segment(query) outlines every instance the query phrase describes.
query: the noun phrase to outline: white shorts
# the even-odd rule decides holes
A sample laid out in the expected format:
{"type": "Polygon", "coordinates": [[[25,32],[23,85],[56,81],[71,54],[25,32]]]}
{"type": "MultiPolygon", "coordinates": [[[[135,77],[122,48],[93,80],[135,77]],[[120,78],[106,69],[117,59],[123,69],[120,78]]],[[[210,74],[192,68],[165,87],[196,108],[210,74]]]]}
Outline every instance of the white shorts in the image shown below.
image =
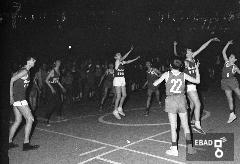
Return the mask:
{"type": "Polygon", "coordinates": [[[197,85],[192,84],[188,84],[187,87],[187,92],[193,91],[197,91],[196,86],[197,85]]]}
{"type": "Polygon", "coordinates": [[[13,103],[13,106],[24,106],[28,105],[28,102],[25,100],[21,101],[17,101],[13,103]]]}
{"type": "Polygon", "coordinates": [[[113,86],[119,86],[117,87],[124,86],[126,85],[125,78],[123,77],[114,77],[113,82],[113,86]]]}

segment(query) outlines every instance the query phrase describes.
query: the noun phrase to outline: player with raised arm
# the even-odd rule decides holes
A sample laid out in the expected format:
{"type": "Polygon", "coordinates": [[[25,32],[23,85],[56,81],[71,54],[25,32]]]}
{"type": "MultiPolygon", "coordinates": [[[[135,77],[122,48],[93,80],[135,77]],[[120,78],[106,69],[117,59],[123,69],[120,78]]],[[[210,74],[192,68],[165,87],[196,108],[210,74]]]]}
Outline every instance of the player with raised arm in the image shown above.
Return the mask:
{"type": "Polygon", "coordinates": [[[149,115],[150,110],[150,106],[152,95],[154,92],[156,97],[158,103],[159,103],[160,106],[161,104],[160,97],[159,97],[160,95],[158,87],[154,86],[153,87],[153,82],[158,79],[161,73],[160,72],[158,69],[152,67],[152,65],[150,61],[148,61],[146,62],[147,72],[147,80],[144,85],[143,87],[144,89],[147,84],[147,98],[146,109],[144,115],[147,116],[149,115]]]}
{"type": "Polygon", "coordinates": [[[176,156],[178,156],[177,139],[177,115],[179,115],[184,132],[186,139],[187,149],[187,153],[192,154],[196,152],[193,148],[192,146],[192,142],[189,125],[188,123],[187,104],[185,93],[185,80],[186,80],[193,83],[200,83],[200,76],[198,66],[199,68],[199,63],[195,64],[196,72],[196,77],[194,78],[185,73],[179,71],[182,65],[182,61],[177,57],[175,57],[171,62],[170,64],[171,70],[166,72],[157,80],[153,83],[154,87],[158,85],[165,80],[166,84],[166,96],[167,96],[165,100],[165,110],[168,114],[169,121],[171,126],[171,133],[172,145],[169,150],[166,151],[166,154],[176,156]]]}
{"type": "Polygon", "coordinates": [[[233,103],[232,90],[237,96],[239,100],[240,98],[240,93],[239,84],[236,77],[234,76],[236,72],[239,74],[240,74],[240,70],[239,69],[235,64],[235,63],[237,60],[234,54],[230,54],[230,55],[228,58],[226,52],[229,46],[229,45],[233,44],[233,40],[229,41],[228,42],[225,46],[222,52],[225,63],[223,68],[222,70],[222,74],[221,87],[224,91],[228,101],[230,112],[229,118],[227,122],[227,123],[231,123],[232,122],[237,118],[234,112],[234,107],[233,103]]]}
{"type": "MultiPolygon", "coordinates": [[[[195,121],[194,123],[192,120],[193,130],[201,134],[207,134],[202,130],[201,126],[200,117],[200,111],[201,105],[197,90],[196,86],[197,85],[190,82],[188,82],[186,83],[187,87],[187,93],[190,103],[190,110],[191,108],[190,115],[190,119],[192,119],[193,113],[194,111],[195,121]]],[[[185,62],[184,60],[185,66],[184,73],[188,74],[190,76],[195,78],[196,76],[195,60],[194,58],[201,52],[213,41],[221,41],[217,38],[212,38],[201,46],[198,50],[194,52],[190,49],[187,49],[186,52],[186,57],[185,62]]],[[[177,52],[175,47],[174,54],[177,55],[177,52]]],[[[178,44],[174,44],[174,48],[176,45],[178,44]]]]}
{"type": "Polygon", "coordinates": [[[34,121],[34,118],[28,104],[26,97],[26,90],[28,86],[30,81],[29,72],[32,67],[34,67],[36,61],[33,57],[29,57],[28,59],[27,57],[27,64],[17,72],[12,75],[10,82],[10,104],[13,105],[13,109],[15,117],[15,120],[10,129],[9,138],[9,148],[19,147],[18,146],[17,144],[13,143],[13,137],[14,137],[17,130],[22,121],[22,116],[24,117],[26,121],[25,130],[25,136],[23,146],[23,151],[26,151],[35,149],[39,148],[39,145],[31,145],[30,142],[30,134],[32,129],[32,125],[34,121]]]}
{"type": "Polygon", "coordinates": [[[119,115],[125,116],[125,114],[122,107],[125,99],[127,95],[126,92],[126,85],[124,73],[124,65],[127,64],[131,63],[139,59],[141,57],[139,56],[134,59],[126,61],[124,61],[131,52],[132,52],[133,48],[133,47],[130,48],[132,49],[128,52],[122,57],[121,53],[116,53],[114,59],[115,57],[115,70],[114,74],[113,85],[115,88],[116,97],[115,102],[113,114],[117,119],[121,119],[121,116],[119,115]]]}

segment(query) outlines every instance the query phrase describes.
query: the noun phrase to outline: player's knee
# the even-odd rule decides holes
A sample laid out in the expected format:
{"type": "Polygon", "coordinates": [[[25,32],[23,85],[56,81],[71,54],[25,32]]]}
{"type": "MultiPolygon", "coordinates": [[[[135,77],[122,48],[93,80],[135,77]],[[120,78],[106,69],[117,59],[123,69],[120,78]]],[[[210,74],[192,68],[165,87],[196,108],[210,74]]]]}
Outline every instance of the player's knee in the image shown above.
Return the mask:
{"type": "Polygon", "coordinates": [[[32,115],[28,116],[26,119],[26,123],[28,124],[32,124],[34,121],[34,119],[32,115]]]}
{"type": "Polygon", "coordinates": [[[118,101],[121,97],[121,94],[116,94],[116,98],[118,101]]]}
{"type": "Polygon", "coordinates": [[[126,98],[127,94],[125,93],[123,93],[122,96],[124,98],[126,98]]]}
{"type": "Polygon", "coordinates": [[[16,124],[20,124],[22,121],[22,117],[16,117],[14,123],[16,124]]]}

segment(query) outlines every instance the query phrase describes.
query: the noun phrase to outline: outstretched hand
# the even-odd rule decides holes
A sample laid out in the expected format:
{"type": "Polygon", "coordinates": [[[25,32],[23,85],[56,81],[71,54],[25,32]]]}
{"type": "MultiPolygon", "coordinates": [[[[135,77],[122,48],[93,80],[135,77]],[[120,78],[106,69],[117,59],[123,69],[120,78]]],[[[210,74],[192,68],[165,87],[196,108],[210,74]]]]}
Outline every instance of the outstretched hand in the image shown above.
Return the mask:
{"type": "Polygon", "coordinates": [[[132,51],[134,48],[132,44],[131,49],[132,51]]]}
{"type": "Polygon", "coordinates": [[[221,41],[216,37],[211,39],[213,41],[219,41],[217,42],[221,41]]]}
{"type": "Polygon", "coordinates": [[[177,41],[173,41],[175,42],[172,44],[177,45],[178,44],[177,41]]]}
{"type": "Polygon", "coordinates": [[[137,59],[141,58],[142,57],[138,56],[137,59]]]}
{"type": "Polygon", "coordinates": [[[228,41],[229,46],[231,44],[233,44],[233,40],[232,40],[228,41]]]}
{"type": "Polygon", "coordinates": [[[198,67],[199,69],[200,64],[199,59],[195,65],[197,69],[198,67]]]}

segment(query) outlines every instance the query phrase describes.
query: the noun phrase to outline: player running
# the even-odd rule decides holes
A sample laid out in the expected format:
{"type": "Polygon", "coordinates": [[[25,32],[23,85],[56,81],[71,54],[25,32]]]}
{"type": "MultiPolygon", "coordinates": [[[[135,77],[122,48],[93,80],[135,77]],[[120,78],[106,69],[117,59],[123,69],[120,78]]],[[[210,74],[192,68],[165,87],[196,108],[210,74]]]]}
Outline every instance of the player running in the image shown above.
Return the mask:
{"type": "Polygon", "coordinates": [[[32,127],[33,121],[34,123],[34,118],[29,107],[28,103],[26,99],[26,90],[29,84],[30,80],[29,70],[33,67],[34,67],[36,60],[32,57],[31,57],[27,59],[27,64],[17,72],[13,74],[13,75],[10,81],[10,104],[13,105],[13,109],[15,117],[15,120],[10,129],[9,138],[9,148],[19,147],[18,146],[17,144],[13,143],[13,138],[19,126],[22,121],[22,116],[24,117],[26,121],[25,130],[25,136],[23,146],[23,151],[26,151],[35,149],[39,148],[39,145],[31,145],[29,139],[32,127]]]}
{"type": "MultiPolygon", "coordinates": [[[[196,122],[192,121],[191,123],[193,127],[194,128],[192,129],[201,134],[206,134],[205,131],[203,131],[201,127],[200,117],[200,111],[201,105],[198,94],[196,84],[190,83],[192,82],[187,82],[187,93],[190,103],[190,119],[192,119],[193,113],[194,111],[195,121],[196,122]]],[[[184,62],[185,64],[184,74],[185,73],[195,78],[196,76],[195,60],[194,58],[202,51],[213,41],[221,41],[217,38],[212,38],[201,46],[198,50],[194,52],[190,49],[187,49],[186,52],[186,58],[184,62]]],[[[174,54],[177,56],[176,48],[177,42],[174,42],[174,54]]]]}
{"type": "MultiPolygon", "coordinates": [[[[114,74],[114,66],[112,62],[111,64],[110,62],[109,67],[106,71],[104,75],[102,76],[98,85],[99,88],[101,84],[104,79],[103,88],[103,96],[100,103],[100,107],[99,110],[102,111],[103,105],[106,98],[109,90],[114,92],[113,84],[114,74]]],[[[112,100],[112,104],[114,104],[115,99],[115,95],[116,95],[115,93],[112,100]]]]}
{"type": "Polygon", "coordinates": [[[221,87],[224,91],[228,101],[230,112],[229,118],[227,122],[227,123],[231,123],[232,122],[237,118],[234,112],[234,108],[233,101],[232,92],[233,90],[239,99],[240,99],[240,95],[239,84],[235,76],[234,76],[236,72],[240,75],[240,71],[238,67],[234,64],[237,60],[234,54],[231,54],[228,58],[226,52],[229,46],[229,45],[233,44],[233,40],[229,41],[228,42],[225,46],[222,52],[225,63],[223,68],[222,70],[222,74],[221,87]]]}
{"type": "Polygon", "coordinates": [[[159,90],[157,86],[153,86],[153,82],[157,80],[159,77],[161,73],[160,72],[158,69],[152,67],[152,65],[150,61],[148,61],[146,62],[147,72],[147,80],[143,87],[144,89],[147,84],[147,98],[146,109],[144,115],[147,116],[149,115],[151,99],[152,98],[152,94],[155,93],[156,98],[158,103],[159,103],[160,106],[161,104],[159,96],[160,96],[159,90]]]}
{"type": "Polygon", "coordinates": [[[194,78],[185,73],[179,71],[182,65],[182,61],[176,57],[171,61],[170,68],[171,66],[171,71],[166,72],[157,80],[153,83],[154,87],[158,85],[165,80],[166,82],[166,96],[167,96],[165,100],[165,110],[168,114],[169,121],[171,126],[171,131],[172,145],[169,150],[166,151],[166,154],[176,156],[178,156],[177,139],[177,115],[179,115],[184,132],[186,139],[187,149],[187,153],[192,154],[196,153],[195,149],[193,149],[192,145],[192,141],[188,122],[187,103],[185,93],[185,80],[186,80],[193,83],[200,83],[200,76],[198,66],[199,68],[199,63],[195,64],[196,72],[196,77],[194,78]]]}
{"type": "Polygon", "coordinates": [[[124,65],[127,64],[131,63],[135,61],[141,57],[139,56],[136,58],[131,60],[125,61],[123,60],[130,54],[133,49],[133,47],[131,47],[131,50],[122,57],[121,53],[119,53],[115,54],[115,69],[114,76],[115,76],[113,80],[113,86],[115,87],[115,91],[116,95],[115,104],[113,114],[117,119],[121,119],[121,116],[119,115],[125,116],[125,114],[122,107],[127,94],[126,93],[126,84],[124,74],[124,65]]]}

